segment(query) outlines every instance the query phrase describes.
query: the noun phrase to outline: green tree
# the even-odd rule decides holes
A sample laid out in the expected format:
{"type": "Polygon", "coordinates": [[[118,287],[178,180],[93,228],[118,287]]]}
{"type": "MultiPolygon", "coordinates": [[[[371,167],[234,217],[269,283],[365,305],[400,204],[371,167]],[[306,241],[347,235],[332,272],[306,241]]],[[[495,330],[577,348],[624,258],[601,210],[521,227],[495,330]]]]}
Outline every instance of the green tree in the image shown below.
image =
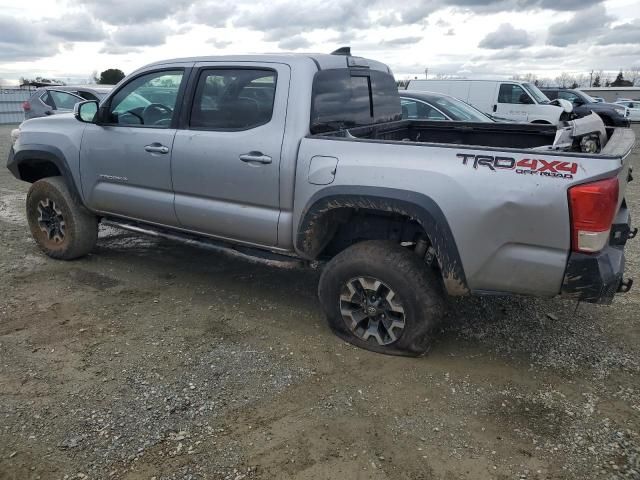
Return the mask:
{"type": "Polygon", "coordinates": [[[101,72],[100,77],[95,79],[98,84],[115,85],[126,76],[120,69],[111,68],[101,72]]]}
{"type": "Polygon", "coordinates": [[[601,83],[600,76],[598,75],[596,75],[593,81],[592,86],[595,87],[601,87],[601,83]]]}

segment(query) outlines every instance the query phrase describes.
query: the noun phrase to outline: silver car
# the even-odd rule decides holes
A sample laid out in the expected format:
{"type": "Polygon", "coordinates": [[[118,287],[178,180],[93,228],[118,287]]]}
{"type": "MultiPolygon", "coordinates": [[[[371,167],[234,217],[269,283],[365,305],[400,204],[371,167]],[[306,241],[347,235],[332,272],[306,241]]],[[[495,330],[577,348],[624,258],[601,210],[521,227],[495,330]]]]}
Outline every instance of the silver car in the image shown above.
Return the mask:
{"type": "Polygon", "coordinates": [[[72,112],[75,104],[87,100],[95,100],[99,102],[112,90],[113,86],[109,85],[99,85],[61,86],[50,86],[38,88],[27,101],[23,102],[22,107],[25,115],[25,119],[35,118],[55,114],[72,112]]]}

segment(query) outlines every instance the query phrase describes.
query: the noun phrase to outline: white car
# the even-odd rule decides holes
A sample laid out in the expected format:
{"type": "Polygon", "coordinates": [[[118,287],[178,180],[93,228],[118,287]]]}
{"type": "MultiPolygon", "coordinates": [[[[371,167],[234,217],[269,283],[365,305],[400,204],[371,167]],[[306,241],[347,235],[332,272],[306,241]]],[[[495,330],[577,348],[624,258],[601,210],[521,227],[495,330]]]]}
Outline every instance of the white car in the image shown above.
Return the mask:
{"type": "Polygon", "coordinates": [[[628,100],[620,100],[614,103],[627,107],[628,111],[628,117],[629,121],[636,122],[640,122],[640,101],[628,100]]]}

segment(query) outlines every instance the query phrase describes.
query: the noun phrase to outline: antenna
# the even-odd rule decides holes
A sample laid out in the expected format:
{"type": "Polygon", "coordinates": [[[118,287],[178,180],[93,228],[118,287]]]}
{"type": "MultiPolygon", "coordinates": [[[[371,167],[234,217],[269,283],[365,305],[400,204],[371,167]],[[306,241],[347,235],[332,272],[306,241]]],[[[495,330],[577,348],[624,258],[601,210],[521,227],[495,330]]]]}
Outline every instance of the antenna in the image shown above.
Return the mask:
{"type": "Polygon", "coordinates": [[[333,55],[338,55],[351,56],[351,51],[350,46],[344,46],[346,47],[341,47],[331,53],[333,55]]]}

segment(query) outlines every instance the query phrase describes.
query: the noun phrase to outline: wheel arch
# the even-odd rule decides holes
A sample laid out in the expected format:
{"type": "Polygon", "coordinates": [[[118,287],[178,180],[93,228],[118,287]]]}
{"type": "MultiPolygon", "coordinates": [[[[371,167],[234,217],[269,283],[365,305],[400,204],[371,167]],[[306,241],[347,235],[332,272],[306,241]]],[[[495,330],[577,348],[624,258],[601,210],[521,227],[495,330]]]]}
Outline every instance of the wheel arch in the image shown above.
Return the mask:
{"type": "Polygon", "coordinates": [[[30,183],[33,183],[43,178],[57,176],[61,176],[64,180],[74,200],[83,205],[82,198],[63,154],[58,148],[47,145],[30,145],[27,147],[11,153],[8,160],[7,167],[17,179],[30,183]]]}
{"type": "Polygon", "coordinates": [[[335,227],[331,224],[335,212],[345,209],[355,211],[363,209],[402,215],[416,221],[422,228],[435,252],[440,268],[444,285],[448,293],[455,296],[468,294],[469,290],[459,252],[452,232],[444,214],[435,201],[427,195],[398,189],[379,187],[355,187],[338,186],[327,188],[315,194],[308,202],[300,217],[295,239],[295,249],[300,256],[309,260],[315,260],[335,234],[335,227]]]}

